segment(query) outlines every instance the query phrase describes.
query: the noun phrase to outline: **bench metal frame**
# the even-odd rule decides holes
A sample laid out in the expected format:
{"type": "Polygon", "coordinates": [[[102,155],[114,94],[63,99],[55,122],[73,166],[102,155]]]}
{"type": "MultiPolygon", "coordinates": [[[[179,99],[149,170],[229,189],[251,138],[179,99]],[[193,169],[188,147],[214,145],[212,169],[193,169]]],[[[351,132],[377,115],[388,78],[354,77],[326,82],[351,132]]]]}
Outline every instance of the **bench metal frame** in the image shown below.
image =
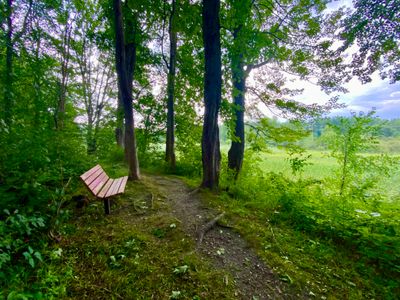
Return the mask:
{"type": "Polygon", "coordinates": [[[95,197],[104,200],[104,207],[106,215],[110,214],[110,197],[121,194],[124,192],[127,182],[128,176],[121,177],[116,179],[110,179],[100,165],[95,166],[80,176],[85,185],[95,197]]]}

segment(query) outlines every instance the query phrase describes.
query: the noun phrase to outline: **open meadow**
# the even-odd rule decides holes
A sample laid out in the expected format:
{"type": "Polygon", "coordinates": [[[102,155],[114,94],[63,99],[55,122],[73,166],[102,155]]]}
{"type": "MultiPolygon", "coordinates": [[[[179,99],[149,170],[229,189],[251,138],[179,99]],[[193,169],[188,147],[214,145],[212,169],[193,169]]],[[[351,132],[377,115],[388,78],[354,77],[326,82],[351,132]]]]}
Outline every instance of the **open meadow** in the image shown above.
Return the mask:
{"type": "MultiPolygon", "coordinates": [[[[270,152],[260,154],[260,160],[259,164],[260,168],[266,172],[281,172],[285,176],[292,179],[307,178],[321,180],[328,178],[334,177],[339,168],[338,162],[325,151],[307,150],[306,155],[310,154],[312,156],[307,161],[309,164],[305,166],[302,173],[294,175],[292,172],[288,159],[288,154],[284,151],[278,149],[274,149],[270,152]]],[[[399,167],[393,170],[388,177],[382,177],[379,186],[381,192],[388,195],[389,200],[394,201],[397,199],[398,204],[400,207],[400,159],[399,161],[399,167]]],[[[400,158],[400,153],[391,153],[390,156],[394,158],[400,158]]],[[[378,155],[382,153],[369,153],[364,155],[367,157],[373,155],[378,155]]]]}

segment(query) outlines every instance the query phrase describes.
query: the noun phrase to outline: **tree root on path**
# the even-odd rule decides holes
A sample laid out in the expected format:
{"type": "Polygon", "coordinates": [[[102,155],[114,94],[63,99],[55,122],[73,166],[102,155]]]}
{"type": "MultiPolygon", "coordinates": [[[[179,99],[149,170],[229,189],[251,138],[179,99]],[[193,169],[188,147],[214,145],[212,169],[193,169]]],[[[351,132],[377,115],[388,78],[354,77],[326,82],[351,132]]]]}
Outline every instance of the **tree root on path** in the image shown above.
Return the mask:
{"type": "Polygon", "coordinates": [[[151,193],[151,201],[150,199],[151,203],[151,209],[154,209],[154,195],[155,194],[151,193]]]}
{"type": "Polygon", "coordinates": [[[206,233],[214,227],[218,222],[225,214],[225,212],[224,212],[219,215],[204,225],[201,230],[197,232],[198,238],[197,246],[198,248],[201,244],[206,233]]]}
{"type": "Polygon", "coordinates": [[[188,193],[187,196],[191,196],[195,194],[200,191],[200,187],[196,188],[188,193]]]}

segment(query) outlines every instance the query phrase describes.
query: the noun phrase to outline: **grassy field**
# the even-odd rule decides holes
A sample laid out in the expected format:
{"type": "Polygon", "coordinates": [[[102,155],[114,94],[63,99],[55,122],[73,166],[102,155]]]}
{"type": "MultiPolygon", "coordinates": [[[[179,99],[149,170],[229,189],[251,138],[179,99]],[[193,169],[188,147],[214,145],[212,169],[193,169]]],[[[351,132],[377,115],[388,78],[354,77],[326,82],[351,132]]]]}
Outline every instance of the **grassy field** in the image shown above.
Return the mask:
{"type": "Polygon", "coordinates": [[[276,172],[282,172],[286,176],[290,178],[298,178],[300,175],[303,178],[323,179],[332,175],[338,168],[335,158],[329,157],[328,153],[319,151],[308,151],[307,154],[311,154],[311,158],[307,161],[311,164],[305,166],[304,171],[299,175],[293,175],[288,160],[288,156],[286,152],[279,150],[274,150],[270,153],[265,153],[261,154],[261,160],[260,164],[261,168],[267,172],[273,171],[276,172]]]}
{"type": "MultiPolygon", "coordinates": [[[[287,153],[284,151],[276,149],[269,153],[264,153],[260,154],[260,167],[266,172],[281,172],[287,177],[293,179],[304,178],[302,179],[311,178],[321,180],[328,178],[333,177],[338,169],[338,165],[335,159],[329,156],[328,152],[317,151],[311,150],[306,153],[312,155],[308,161],[310,164],[306,166],[301,174],[296,175],[292,174],[287,153]]],[[[381,191],[388,195],[390,200],[400,199],[400,162],[399,167],[391,173],[389,177],[382,178],[380,183],[381,191]]],[[[396,155],[392,154],[393,157],[399,157],[400,153],[396,155]]],[[[365,154],[368,156],[377,154],[365,154]]]]}
{"type": "MultiPolygon", "coordinates": [[[[277,149],[271,149],[271,152],[264,152],[259,154],[259,165],[264,172],[278,172],[291,179],[297,179],[301,176],[302,179],[311,178],[319,180],[333,177],[338,169],[337,161],[332,157],[330,157],[328,151],[307,150],[306,155],[311,155],[307,165],[301,174],[293,175],[288,159],[289,155],[283,150],[277,149]]],[[[398,168],[391,173],[389,177],[383,178],[380,184],[382,191],[388,195],[391,200],[400,199],[400,152],[388,151],[382,151],[382,152],[363,154],[367,156],[384,154],[388,153],[392,157],[396,157],[399,159],[398,168]]],[[[396,141],[390,140],[391,150],[400,150],[400,141],[396,141]]],[[[229,149],[230,145],[226,144],[221,144],[221,152],[227,154],[229,149]]],[[[384,140],[381,149],[386,150],[388,142],[384,140]]]]}

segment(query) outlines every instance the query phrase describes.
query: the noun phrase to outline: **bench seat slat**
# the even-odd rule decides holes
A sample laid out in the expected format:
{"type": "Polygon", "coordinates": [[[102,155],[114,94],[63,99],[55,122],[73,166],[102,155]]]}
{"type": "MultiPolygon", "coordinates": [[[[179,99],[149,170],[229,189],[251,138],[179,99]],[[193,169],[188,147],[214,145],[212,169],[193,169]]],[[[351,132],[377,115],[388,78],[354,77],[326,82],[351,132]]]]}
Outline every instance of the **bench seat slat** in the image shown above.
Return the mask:
{"type": "Polygon", "coordinates": [[[99,169],[95,172],[91,174],[92,175],[88,177],[85,181],[86,185],[88,185],[88,186],[94,181],[103,173],[104,173],[103,169],[101,168],[99,169]]]}
{"type": "Polygon", "coordinates": [[[96,165],[96,166],[92,168],[80,176],[80,178],[84,181],[93,173],[97,171],[97,170],[102,167],[100,165],[96,165]]]}
{"type": "Polygon", "coordinates": [[[119,180],[118,188],[116,188],[116,190],[114,192],[115,195],[118,195],[119,194],[119,190],[123,182],[124,178],[122,177],[120,177],[119,180]]]}
{"type": "Polygon", "coordinates": [[[122,193],[124,192],[128,177],[129,176],[124,176],[123,178],[122,176],[122,181],[117,193],[118,194],[122,193]]]}
{"type": "Polygon", "coordinates": [[[119,180],[118,184],[113,192],[114,195],[117,195],[120,187],[122,183],[123,179],[123,177],[121,177],[117,179],[119,179],[119,180]]]}
{"type": "Polygon", "coordinates": [[[93,181],[88,187],[93,193],[95,195],[97,194],[106,183],[109,179],[109,178],[105,172],[104,172],[93,181]]]}
{"type": "Polygon", "coordinates": [[[119,179],[115,179],[112,185],[109,189],[105,197],[109,197],[115,195],[118,190],[119,187],[121,182],[121,178],[117,178],[119,179]]]}
{"type": "Polygon", "coordinates": [[[112,184],[113,184],[114,180],[115,179],[109,179],[106,184],[105,184],[101,190],[97,195],[97,197],[101,198],[105,198],[108,191],[112,184]]]}
{"type": "Polygon", "coordinates": [[[108,182],[108,181],[112,181],[113,179],[108,178],[107,181],[105,181],[103,185],[100,185],[97,187],[96,188],[93,192],[96,197],[101,198],[99,195],[102,189],[105,187],[108,182]]]}

